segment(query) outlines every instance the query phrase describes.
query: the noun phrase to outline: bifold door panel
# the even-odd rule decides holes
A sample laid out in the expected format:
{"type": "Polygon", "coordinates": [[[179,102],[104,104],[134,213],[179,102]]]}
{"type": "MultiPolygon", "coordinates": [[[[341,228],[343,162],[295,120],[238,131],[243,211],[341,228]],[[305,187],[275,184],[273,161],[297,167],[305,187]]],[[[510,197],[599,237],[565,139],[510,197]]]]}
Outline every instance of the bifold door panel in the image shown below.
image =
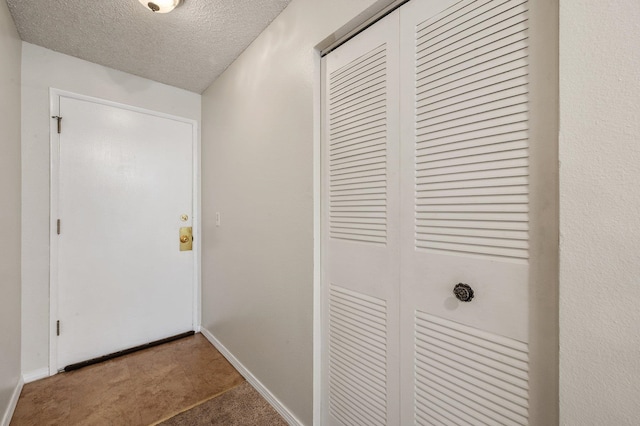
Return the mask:
{"type": "Polygon", "coordinates": [[[413,0],[323,58],[324,83],[323,154],[324,271],[323,288],[323,424],[354,425],[525,425],[529,423],[529,99],[528,6],[526,1],[480,0],[413,0]]]}
{"type": "Polygon", "coordinates": [[[363,37],[357,37],[326,58],[325,113],[324,186],[325,190],[324,219],[329,236],[326,240],[328,266],[324,290],[325,345],[324,370],[329,374],[323,378],[328,409],[324,424],[352,424],[385,425],[399,417],[399,408],[399,323],[397,283],[399,279],[399,187],[398,106],[398,12],[382,20],[363,37]]]}

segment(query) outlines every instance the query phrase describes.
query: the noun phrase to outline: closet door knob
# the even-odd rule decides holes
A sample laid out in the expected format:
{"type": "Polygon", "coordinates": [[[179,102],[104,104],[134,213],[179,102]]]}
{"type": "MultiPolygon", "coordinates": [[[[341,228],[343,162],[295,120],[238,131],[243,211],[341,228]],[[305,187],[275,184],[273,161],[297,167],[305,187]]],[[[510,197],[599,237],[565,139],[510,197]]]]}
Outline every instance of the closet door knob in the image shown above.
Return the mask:
{"type": "Polygon", "coordinates": [[[454,287],[453,292],[457,299],[463,302],[469,302],[473,299],[474,295],[474,290],[468,285],[463,283],[459,283],[454,287]]]}

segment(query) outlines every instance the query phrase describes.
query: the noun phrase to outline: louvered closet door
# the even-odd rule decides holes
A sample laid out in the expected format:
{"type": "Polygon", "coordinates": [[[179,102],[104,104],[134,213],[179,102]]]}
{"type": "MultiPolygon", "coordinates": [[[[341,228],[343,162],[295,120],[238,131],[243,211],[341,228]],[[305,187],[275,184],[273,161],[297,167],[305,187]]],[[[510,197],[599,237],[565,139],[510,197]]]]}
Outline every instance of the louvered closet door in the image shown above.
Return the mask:
{"type": "Polygon", "coordinates": [[[401,9],[402,213],[401,335],[402,347],[402,424],[439,425],[528,425],[528,196],[528,42],[527,3],[521,0],[411,1],[401,9]],[[469,303],[455,299],[452,290],[457,283],[469,284],[476,295],[469,303]]]}
{"type": "Polygon", "coordinates": [[[323,59],[324,74],[323,123],[323,266],[323,382],[322,425],[393,425],[399,423],[399,316],[398,312],[399,290],[399,215],[398,42],[398,15],[397,11],[339,48],[323,59]]]}

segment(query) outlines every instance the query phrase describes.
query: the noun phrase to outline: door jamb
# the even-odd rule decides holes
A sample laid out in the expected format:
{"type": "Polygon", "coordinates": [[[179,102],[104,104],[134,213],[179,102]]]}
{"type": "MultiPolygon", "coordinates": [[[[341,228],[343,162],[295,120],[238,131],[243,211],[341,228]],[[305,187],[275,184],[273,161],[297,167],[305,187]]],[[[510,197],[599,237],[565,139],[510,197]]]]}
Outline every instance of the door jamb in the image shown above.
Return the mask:
{"type": "Polygon", "coordinates": [[[189,119],[121,103],[53,88],[49,89],[50,108],[50,167],[50,212],[49,219],[50,223],[49,234],[50,241],[49,284],[49,376],[59,373],[56,367],[58,350],[56,321],[58,316],[58,262],[59,256],[57,230],[59,186],[59,147],[60,137],[58,133],[58,122],[52,118],[60,115],[59,105],[62,97],[72,98],[150,115],[161,118],[170,119],[192,125],[192,148],[193,168],[192,196],[193,204],[192,223],[194,239],[193,250],[194,254],[193,305],[193,313],[192,324],[194,332],[199,332],[201,327],[201,278],[200,274],[201,262],[201,225],[200,221],[201,213],[200,186],[200,140],[197,120],[189,119]]]}

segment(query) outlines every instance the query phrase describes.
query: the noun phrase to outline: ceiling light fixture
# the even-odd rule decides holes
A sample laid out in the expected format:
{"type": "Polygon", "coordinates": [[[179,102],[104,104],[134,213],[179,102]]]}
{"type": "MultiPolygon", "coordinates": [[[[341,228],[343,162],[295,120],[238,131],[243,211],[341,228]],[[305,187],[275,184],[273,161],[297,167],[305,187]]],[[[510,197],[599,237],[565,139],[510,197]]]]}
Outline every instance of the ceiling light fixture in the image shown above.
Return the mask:
{"type": "Polygon", "coordinates": [[[182,4],[183,0],[155,0],[151,1],[143,0],[138,1],[150,10],[154,12],[161,13],[166,13],[170,12],[181,4],[182,4]]]}

